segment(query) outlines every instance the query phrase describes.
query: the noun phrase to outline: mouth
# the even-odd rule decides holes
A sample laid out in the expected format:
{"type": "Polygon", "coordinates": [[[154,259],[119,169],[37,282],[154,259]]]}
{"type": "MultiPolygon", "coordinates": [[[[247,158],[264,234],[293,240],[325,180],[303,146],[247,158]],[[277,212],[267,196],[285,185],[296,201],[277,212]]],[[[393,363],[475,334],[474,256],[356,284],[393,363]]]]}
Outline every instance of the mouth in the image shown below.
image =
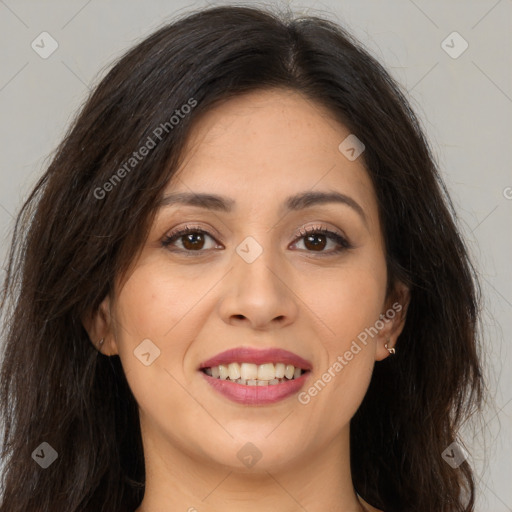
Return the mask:
{"type": "Polygon", "coordinates": [[[312,367],[310,362],[291,352],[280,349],[271,349],[259,350],[242,347],[224,352],[202,363],[198,369],[213,389],[232,401],[249,405],[262,405],[276,402],[290,396],[300,390],[311,372],[312,367]]]}

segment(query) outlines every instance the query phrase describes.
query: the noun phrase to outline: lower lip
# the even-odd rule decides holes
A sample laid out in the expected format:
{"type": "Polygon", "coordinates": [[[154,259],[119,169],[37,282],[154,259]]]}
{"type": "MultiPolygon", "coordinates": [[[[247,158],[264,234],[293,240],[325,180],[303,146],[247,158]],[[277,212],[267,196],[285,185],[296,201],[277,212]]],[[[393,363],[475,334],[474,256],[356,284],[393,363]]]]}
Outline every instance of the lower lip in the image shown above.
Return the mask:
{"type": "Polygon", "coordinates": [[[209,384],[218,392],[227,398],[235,402],[248,405],[259,405],[275,403],[288,397],[298,392],[304,385],[310,373],[309,371],[304,373],[299,377],[295,379],[277,384],[260,386],[260,385],[251,386],[240,384],[226,380],[216,378],[209,376],[203,372],[200,372],[209,384]]]}

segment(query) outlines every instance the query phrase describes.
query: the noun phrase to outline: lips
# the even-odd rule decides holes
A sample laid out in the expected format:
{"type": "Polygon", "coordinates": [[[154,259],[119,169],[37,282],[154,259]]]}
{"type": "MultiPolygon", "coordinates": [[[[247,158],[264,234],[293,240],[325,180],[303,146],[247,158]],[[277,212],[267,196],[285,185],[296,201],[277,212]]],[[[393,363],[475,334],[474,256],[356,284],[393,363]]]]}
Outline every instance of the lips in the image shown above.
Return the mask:
{"type": "Polygon", "coordinates": [[[253,349],[246,346],[225,351],[201,363],[198,369],[206,381],[215,391],[234,402],[249,405],[262,405],[274,403],[284,399],[298,392],[304,385],[311,373],[312,364],[298,355],[283,349],[253,349]],[[291,369],[295,368],[294,375],[287,373],[286,377],[270,380],[269,382],[240,379],[233,381],[225,374],[220,377],[216,371],[220,368],[224,370],[227,366],[231,368],[240,366],[232,363],[240,363],[255,369],[257,364],[265,372],[267,366],[272,368],[285,367],[291,369]]]}

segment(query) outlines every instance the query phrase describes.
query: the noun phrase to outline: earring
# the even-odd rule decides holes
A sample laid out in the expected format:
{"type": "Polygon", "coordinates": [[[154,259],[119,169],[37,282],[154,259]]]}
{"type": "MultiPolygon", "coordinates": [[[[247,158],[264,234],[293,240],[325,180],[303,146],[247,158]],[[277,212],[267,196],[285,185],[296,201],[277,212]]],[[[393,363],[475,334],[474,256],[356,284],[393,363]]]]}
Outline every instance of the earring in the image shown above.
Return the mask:
{"type": "Polygon", "coordinates": [[[99,342],[99,343],[100,349],[101,347],[104,342],[104,338],[102,338],[99,342]]]}
{"type": "Polygon", "coordinates": [[[388,348],[388,344],[390,340],[388,339],[386,344],[383,346],[388,350],[389,354],[395,354],[395,348],[391,347],[393,348],[388,348]]]}

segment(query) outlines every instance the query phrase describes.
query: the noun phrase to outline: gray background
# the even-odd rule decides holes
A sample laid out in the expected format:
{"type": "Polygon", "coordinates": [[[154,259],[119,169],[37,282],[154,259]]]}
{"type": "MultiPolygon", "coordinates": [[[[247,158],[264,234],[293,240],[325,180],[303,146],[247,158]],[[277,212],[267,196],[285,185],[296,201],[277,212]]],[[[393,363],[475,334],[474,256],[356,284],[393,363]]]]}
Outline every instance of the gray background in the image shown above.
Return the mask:
{"type": "MultiPolygon", "coordinates": [[[[512,0],[435,1],[415,0],[312,1],[291,3],[293,11],[326,16],[349,28],[400,82],[421,119],[458,212],[460,224],[481,274],[485,301],[483,327],[485,332],[486,370],[493,404],[486,412],[485,423],[465,432],[465,440],[478,471],[479,500],[477,510],[495,512],[512,511],[512,359],[510,334],[512,327],[511,223],[512,207],[511,139],[512,133],[512,76],[511,72],[512,26],[512,0]],[[453,58],[443,49],[442,42],[455,30],[470,45],[459,57],[453,58]]],[[[0,176],[0,257],[4,263],[15,213],[49,160],[77,109],[114,60],[131,46],[178,13],[211,5],[217,2],[155,1],[109,1],[92,0],[52,1],[0,0],[0,110],[1,171],[0,176]],[[44,60],[30,46],[44,30],[58,42],[58,50],[44,60]]],[[[452,52],[460,52],[462,42],[452,38],[446,40],[452,52]]],[[[252,6],[262,2],[243,2],[252,6]]]]}

